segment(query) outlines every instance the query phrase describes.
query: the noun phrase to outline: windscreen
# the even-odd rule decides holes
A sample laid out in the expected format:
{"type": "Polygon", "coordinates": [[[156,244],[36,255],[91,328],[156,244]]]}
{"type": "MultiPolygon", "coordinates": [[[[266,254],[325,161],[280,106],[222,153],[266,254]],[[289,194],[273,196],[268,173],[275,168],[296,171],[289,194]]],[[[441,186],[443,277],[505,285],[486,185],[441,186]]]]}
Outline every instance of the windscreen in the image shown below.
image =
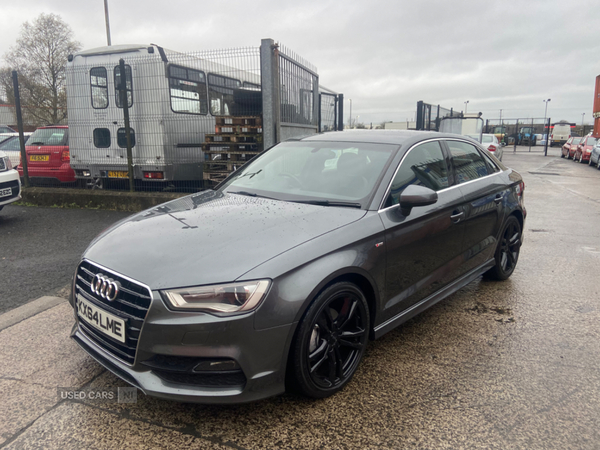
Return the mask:
{"type": "Polygon", "coordinates": [[[279,144],[245,166],[220,188],[226,192],[240,192],[291,201],[315,200],[357,202],[363,206],[374,190],[397,145],[356,143],[342,143],[303,141],[301,142],[287,142],[279,144]]]}
{"type": "Polygon", "coordinates": [[[36,145],[40,146],[44,145],[51,146],[67,145],[67,140],[68,130],[65,128],[42,128],[36,130],[30,137],[28,141],[28,145],[36,145]]]}

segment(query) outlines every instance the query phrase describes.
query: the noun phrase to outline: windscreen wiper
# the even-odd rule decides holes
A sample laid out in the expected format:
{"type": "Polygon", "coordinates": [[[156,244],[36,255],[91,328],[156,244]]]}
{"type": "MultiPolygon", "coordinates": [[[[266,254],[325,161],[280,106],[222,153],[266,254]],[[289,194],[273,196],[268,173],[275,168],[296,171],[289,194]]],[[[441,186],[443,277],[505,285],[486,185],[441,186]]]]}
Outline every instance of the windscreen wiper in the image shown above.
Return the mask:
{"type": "Polygon", "coordinates": [[[316,205],[323,206],[345,207],[358,208],[362,208],[361,203],[357,202],[334,201],[326,200],[288,200],[291,202],[299,203],[316,205]]]}
{"type": "Polygon", "coordinates": [[[227,191],[226,193],[230,194],[234,194],[247,196],[263,198],[267,199],[278,200],[278,199],[258,194],[252,192],[244,191],[227,191]]]}

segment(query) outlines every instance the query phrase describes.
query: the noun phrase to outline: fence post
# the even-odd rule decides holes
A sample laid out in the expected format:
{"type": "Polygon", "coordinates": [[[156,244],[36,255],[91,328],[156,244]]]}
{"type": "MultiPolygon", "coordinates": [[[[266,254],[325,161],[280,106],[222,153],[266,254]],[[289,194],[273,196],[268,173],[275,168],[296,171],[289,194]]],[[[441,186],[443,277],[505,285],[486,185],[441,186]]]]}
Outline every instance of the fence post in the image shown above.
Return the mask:
{"type": "Polygon", "coordinates": [[[337,118],[338,119],[337,130],[338,131],[343,131],[344,127],[343,120],[343,113],[344,95],[339,93],[338,98],[338,106],[339,110],[337,118]]]}
{"type": "Polygon", "coordinates": [[[277,143],[280,137],[280,109],[281,107],[279,99],[279,63],[278,59],[279,55],[276,44],[273,39],[262,39],[260,50],[261,78],[263,111],[263,141],[265,150],[271,147],[277,143]]]}
{"type": "Polygon", "coordinates": [[[547,129],[545,143],[544,156],[547,156],[548,144],[550,137],[550,131],[549,133],[550,127],[550,123],[551,119],[549,117],[546,126],[547,129]]]}
{"type": "Polygon", "coordinates": [[[135,192],[132,155],[132,151],[130,131],[130,124],[128,107],[127,84],[127,80],[124,60],[121,58],[119,61],[120,83],[119,89],[124,118],[124,125],[126,138],[127,154],[127,164],[130,188],[130,192],[135,192]]]}
{"type": "Polygon", "coordinates": [[[519,137],[519,121],[517,118],[516,124],[514,142],[514,146],[513,153],[516,153],[518,137],[519,137]]]}
{"type": "Polygon", "coordinates": [[[21,107],[19,90],[18,77],[17,71],[12,71],[13,84],[15,101],[15,106],[19,136],[21,159],[21,163],[23,167],[24,186],[27,188],[30,186],[28,171],[28,164],[25,146],[22,114],[21,107]]]}
{"type": "Polygon", "coordinates": [[[318,127],[317,129],[318,133],[321,133],[321,128],[322,108],[322,95],[320,92],[318,95],[318,127]]]}
{"type": "Polygon", "coordinates": [[[530,132],[529,143],[529,152],[531,152],[532,141],[534,128],[534,122],[532,117],[531,124],[530,132]]]}

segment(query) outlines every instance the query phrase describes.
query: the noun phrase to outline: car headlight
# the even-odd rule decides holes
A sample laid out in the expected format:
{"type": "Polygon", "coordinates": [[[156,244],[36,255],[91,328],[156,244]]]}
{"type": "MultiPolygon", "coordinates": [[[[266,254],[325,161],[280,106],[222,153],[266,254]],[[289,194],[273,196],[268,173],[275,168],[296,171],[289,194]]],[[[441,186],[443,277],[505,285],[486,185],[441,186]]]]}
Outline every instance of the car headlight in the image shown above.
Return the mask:
{"type": "Polygon", "coordinates": [[[169,290],[162,291],[170,304],[174,309],[190,311],[203,311],[223,313],[234,313],[250,311],[256,308],[264,297],[270,285],[270,280],[254,280],[256,281],[241,282],[217,285],[202,286],[169,290]]]}
{"type": "Polygon", "coordinates": [[[4,170],[10,170],[13,168],[9,157],[7,155],[6,157],[2,157],[4,164],[2,164],[6,169],[4,170]]]}

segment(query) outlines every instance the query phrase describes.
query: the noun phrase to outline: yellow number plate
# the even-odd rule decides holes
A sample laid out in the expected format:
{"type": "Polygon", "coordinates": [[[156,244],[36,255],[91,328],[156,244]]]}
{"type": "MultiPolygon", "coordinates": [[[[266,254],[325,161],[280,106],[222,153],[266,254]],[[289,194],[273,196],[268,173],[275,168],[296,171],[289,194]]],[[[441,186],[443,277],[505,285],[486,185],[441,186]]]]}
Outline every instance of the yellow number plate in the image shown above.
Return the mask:
{"type": "Polygon", "coordinates": [[[129,177],[128,172],[120,171],[109,171],[108,173],[108,177],[111,178],[127,178],[129,177]]]}
{"type": "Polygon", "coordinates": [[[29,161],[49,161],[49,155],[30,155],[29,161]]]}

